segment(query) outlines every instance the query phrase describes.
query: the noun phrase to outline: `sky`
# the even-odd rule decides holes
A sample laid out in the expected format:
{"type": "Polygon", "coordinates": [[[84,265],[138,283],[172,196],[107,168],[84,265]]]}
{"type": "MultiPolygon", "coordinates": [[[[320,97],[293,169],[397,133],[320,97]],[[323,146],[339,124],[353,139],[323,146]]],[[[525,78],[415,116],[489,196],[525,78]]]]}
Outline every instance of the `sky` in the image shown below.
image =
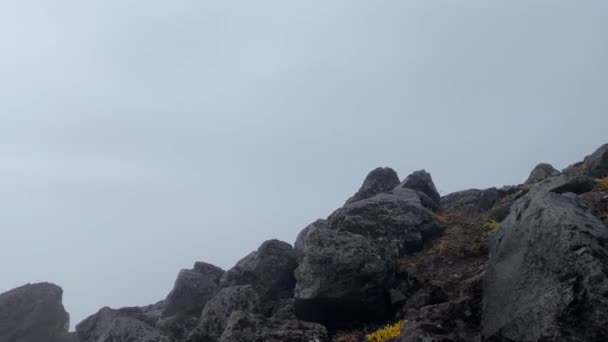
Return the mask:
{"type": "Polygon", "coordinates": [[[536,163],[548,162],[560,169],[583,158],[608,140],[608,1],[429,1],[289,0],[260,1],[9,0],[0,3],[0,293],[29,282],[50,281],[64,287],[64,303],[74,325],[104,306],[117,307],[151,304],[167,296],[179,270],[205,260],[227,269],[267,239],[276,238],[293,243],[298,232],[312,221],[327,216],[355,192],[368,172],[378,166],[392,166],[402,178],[418,168],[430,171],[441,194],[460,190],[522,183],[536,163]]]}

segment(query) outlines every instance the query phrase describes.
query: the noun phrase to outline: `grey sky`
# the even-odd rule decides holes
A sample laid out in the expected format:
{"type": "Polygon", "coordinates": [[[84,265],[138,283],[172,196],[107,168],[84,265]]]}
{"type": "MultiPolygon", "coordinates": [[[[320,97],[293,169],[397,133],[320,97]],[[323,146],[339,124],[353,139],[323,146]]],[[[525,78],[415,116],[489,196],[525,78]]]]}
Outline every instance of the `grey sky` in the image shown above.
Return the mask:
{"type": "Polygon", "coordinates": [[[608,1],[593,1],[283,1],[195,1],[71,0],[39,1],[17,0],[0,2],[0,233],[0,292],[29,282],[51,281],[63,286],[65,303],[74,324],[101,307],[150,304],[164,297],[170,290],[179,269],[191,267],[195,260],[204,260],[226,268],[270,237],[292,242],[301,228],[317,218],[327,216],[356,190],[369,170],[378,166],[393,166],[402,177],[421,167],[431,172],[441,193],[523,182],[536,162],[549,162],[561,169],[608,141],[608,1]]]}

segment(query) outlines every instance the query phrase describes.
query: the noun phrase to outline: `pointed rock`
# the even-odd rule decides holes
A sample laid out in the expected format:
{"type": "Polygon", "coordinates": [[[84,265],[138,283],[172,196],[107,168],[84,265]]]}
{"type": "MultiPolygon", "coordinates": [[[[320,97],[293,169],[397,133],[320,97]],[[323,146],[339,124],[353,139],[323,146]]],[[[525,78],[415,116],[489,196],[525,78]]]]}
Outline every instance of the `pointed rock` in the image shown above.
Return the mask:
{"type": "Polygon", "coordinates": [[[440,196],[435,186],[430,174],[424,170],[420,170],[414,172],[407,177],[398,187],[407,188],[419,191],[427,195],[434,201],[439,204],[440,200],[440,196]]]}
{"type": "Polygon", "coordinates": [[[162,318],[170,317],[175,315],[199,317],[205,305],[219,290],[219,281],[224,272],[221,268],[215,266],[207,263],[197,262],[192,270],[184,270],[180,271],[174,285],[173,289],[165,301],[165,307],[161,315],[162,318]]]}
{"type": "Polygon", "coordinates": [[[524,184],[531,184],[536,183],[551,177],[560,175],[561,173],[557,170],[550,164],[546,163],[540,163],[532,170],[528,178],[524,184]]]}
{"type": "Polygon", "coordinates": [[[390,191],[398,185],[399,185],[400,181],[397,174],[393,169],[386,167],[382,168],[380,167],[371,171],[367,176],[357,193],[347,200],[346,204],[353,203],[376,195],[382,193],[390,191]]]}
{"type": "Polygon", "coordinates": [[[29,284],[9,291],[0,295],[0,341],[15,342],[39,342],[43,341],[56,342],[67,340],[68,336],[69,317],[62,304],[62,289],[56,285],[48,283],[39,283],[35,284],[29,284]]]}

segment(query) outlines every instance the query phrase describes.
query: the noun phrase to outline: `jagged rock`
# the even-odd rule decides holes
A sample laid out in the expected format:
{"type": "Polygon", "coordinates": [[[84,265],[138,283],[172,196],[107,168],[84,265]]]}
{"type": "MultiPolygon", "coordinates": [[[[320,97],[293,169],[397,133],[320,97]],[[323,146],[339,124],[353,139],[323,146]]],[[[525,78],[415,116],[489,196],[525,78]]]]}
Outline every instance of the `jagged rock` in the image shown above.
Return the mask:
{"type": "Polygon", "coordinates": [[[420,311],[415,313],[415,317],[406,323],[401,334],[396,340],[396,342],[419,342],[423,341],[434,342],[480,342],[481,338],[479,332],[479,313],[478,306],[474,299],[468,297],[464,297],[457,300],[439,304],[424,307],[420,311]]]}
{"type": "Polygon", "coordinates": [[[222,342],[323,342],[329,342],[327,331],[322,325],[294,320],[283,320],[271,318],[267,318],[261,315],[255,315],[247,312],[237,311],[232,314],[229,319],[226,328],[219,341],[222,342]]]}
{"type": "Polygon", "coordinates": [[[141,309],[145,317],[145,322],[155,322],[160,318],[165,307],[165,300],[162,300],[156,303],[142,307],[141,308],[141,309]]]}
{"type": "Polygon", "coordinates": [[[258,249],[239,261],[235,266],[223,275],[220,282],[222,287],[237,285],[252,285],[261,293],[269,297],[277,299],[280,298],[291,297],[295,283],[293,272],[297,266],[295,252],[290,244],[277,240],[270,240],[263,243],[258,249]]]}
{"type": "Polygon", "coordinates": [[[13,342],[62,342],[68,339],[69,316],[62,305],[62,289],[56,285],[48,283],[29,284],[0,294],[0,341],[13,342]]]}
{"type": "Polygon", "coordinates": [[[557,170],[550,164],[546,163],[540,163],[532,170],[528,178],[524,184],[533,184],[551,177],[560,175],[561,173],[557,170]]]}
{"type": "MultiPolygon", "coordinates": [[[[155,322],[151,320],[151,316],[141,308],[137,307],[130,307],[118,309],[112,309],[105,306],[96,313],[79,323],[76,327],[76,332],[81,342],[105,342],[105,336],[117,336],[123,333],[126,326],[140,327],[145,326],[145,330],[155,330],[153,327],[155,322]],[[124,320],[117,324],[113,323],[117,320],[123,318],[128,318],[128,320],[124,320]],[[134,324],[133,321],[137,321],[141,323],[134,324]],[[115,329],[119,329],[113,332],[111,332],[115,329]]],[[[113,342],[111,339],[106,342],[113,342]]]]}
{"type": "Polygon", "coordinates": [[[420,170],[414,172],[408,176],[406,178],[399,186],[401,188],[407,188],[419,191],[425,194],[431,198],[435,203],[440,203],[440,196],[435,186],[430,174],[424,170],[420,170]]]}
{"type": "Polygon", "coordinates": [[[604,144],[593,153],[585,158],[583,164],[587,174],[591,177],[596,178],[608,177],[608,144],[604,144]]]}
{"type": "Polygon", "coordinates": [[[547,180],[545,184],[541,184],[539,187],[547,189],[552,192],[560,194],[568,193],[581,194],[591,191],[594,188],[595,184],[594,180],[586,176],[577,175],[573,176],[561,176],[550,179],[552,180],[547,180]]]}
{"type": "Polygon", "coordinates": [[[317,322],[332,327],[350,323],[354,321],[381,320],[389,314],[389,288],[394,276],[394,251],[385,244],[347,231],[330,230],[324,221],[317,221],[303,230],[298,236],[295,246],[299,265],[295,272],[297,283],[295,293],[295,308],[297,317],[302,320],[317,322]]]}
{"type": "Polygon", "coordinates": [[[197,262],[192,270],[181,270],[175,282],[174,287],[165,301],[165,306],[160,317],[165,318],[177,315],[182,316],[192,316],[199,317],[205,305],[219,290],[219,284],[220,278],[225,272],[221,269],[213,265],[201,262],[197,262]]]}
{"type": "Polygon", "coordinates": [[[381,193],[388,192],[395,188],[400,182],[397,173],[392,169],[387,167],[383,169],[379,167],[371,171],[367,176],[357,193],[347,200],[346,204],[354,203],[354,202],[374,196],[381,193]]]}
{"type": "Polygon", "coordinates": [[[491,188],[483,190],[473,189],[456,192],[447,195],[441,198],[441,206],[444,211],[457,211],[466,214],[472,215],[484,212],[492,208],[497,203],[501,196],[501,194],[499,190],[495,188],[491,188]]]}
{"type": "Polygon", "coordinates": [[[241,311],[255,313],[263,313],[262,305],[262,301],[259,295],[251,285],[238,285],[228,287],[223,289],[211,300],[207,304],[203,310],[199,325],[192,332],[186,341],[191,342],[208,342],[217,341],[222,334],[226,326],[228,320],[231,314],[236,311],[241,311]]]}
{"type": "Polygon", "coordinates": [[[486,339],[499,341],[608,341],[608,299],[605,295],[608,291],[608,267],[607,258],[608,228],[574,200],[542,188],[536,188],[514,204],[509,215],[490,238],[490,255],[484,280],[483,311],[483,334],[486,339]]]}
{"type": "Polygon", "coordinates": [[[155,329],[149,325],[139,320],[127,317],[118,317],[112,321],[110,325],[95,342],[171,342],[168,338],[161,336],[158,330],[155,329]]]}
{"type": "Polygon", "coordinates": [[[349,232],[386,244],[401,254],[405,254],[420,250],[424,242],[440,234],[440,228],[433,219],[431,214],[421,203],[420,198],[414,190],[407,188],[399,188],[387,193],[383,193],[364,200],[349,204],[335,211],[328,219],[328,227],[333,230],[349,232]]]}

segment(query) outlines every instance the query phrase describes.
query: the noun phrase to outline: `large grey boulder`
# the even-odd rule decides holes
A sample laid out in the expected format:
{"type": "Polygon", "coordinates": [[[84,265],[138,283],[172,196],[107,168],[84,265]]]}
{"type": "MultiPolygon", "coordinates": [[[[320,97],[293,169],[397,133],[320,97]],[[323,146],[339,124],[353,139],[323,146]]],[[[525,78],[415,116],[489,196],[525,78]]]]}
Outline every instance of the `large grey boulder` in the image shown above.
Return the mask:
{"type": "Polygon", "coordinates": [[[388,193],[384,193],[346,205],[333,213],[328,219],[328,227],[333,230],[353,233],[389,246],[399,254],[405,254],[421,250],[424,242],[440,234],[440,228],[434,220],[431,214],[422,204],[419,196],[416,191],[408,188],[398,188],[388,193]]]}
{"type": "Polygon", "coordinates": [[[337,327],[357,321],[381,320],[389,314],[389,288],[394,276],[394,250],[385,243],[376,241],[355,233],[329,229],[325,221],[319,220],[306,228],[299,234],[295,245],[298,258],[298,267],[295,272],[297,283],[295,291],[295,308],[297,317],[302,320],[316,322],[332,327],[337,327]]]}
{"type": "Polygon", "coordinates": [[[297,266],[295,252],[290,244],[277,240],[270,240],[263,243],[258,249],[239,261],[234,267],[226,272],[222,277],[220,282],[221,287],[225,287],[237,285],[253,285],[262,294],[274,298],[278,298],[291,297],[295,283],[293,272],[297,266]]]}
{"type": "Polygon", "coordinates": [[[441,206],[444,211],[451,211],[460,212],[464,214],[473,215],[487,211],[497,204],[501,196],[501,191],[495,188],[489,188],[484,190],[472,189],[451,193],[441,198],[441,206]]]}
{"type": "Polygon", "coordinates": [[[585,170],[587,175],[594,178],[600,178],[608,176],[608,144],[604,144],[593,153],[584,159],[583,166],[585,170]]]}
{"type": "Polygon", "coordinates": [[[440,203],[440,196],[437,190],[430,174],[424,170],[420,170],[414,172],[408,176],[406,178],[398,187],[407,188],[419,191],[427,195],[436,203],[440,203]]]}
{"type": "Polygon", "coordinates": [[[219,341],[222,342],[328,342],[329,338],[326,330],[322,325],[294,320],[285,320],[270,318],[241,311],[237,311],[232,314],[227,322],[227,326],[219,341]]]}
{"type": "Polygon", "coordinates": [[[162,336],[159,331],[147,324],[139,320],[127,317],[120,317],[113,320],[110,325],[95,342],[172,342],[167,338],[162,336]]]}
{"type": "Polygon", "coordinates": [[[29,284],[9,291],[0,295],[0,341],[7,342],[59,342],[67,339],[67,335],[69,324],[69,317],[62,304],[62,289],[54,284],[46,283],[38,283],[36,284],[29,284]]]}
{"type": "Polygon", "coordinates": [[[482,324],[484,338],[494,341],[604,341],[608,340],[608,271],[608,228],[578,203],[576,199],[538,187],[516,202],[512,207],[509,215],[490,238],[490,254],[484,281],[482,324]]]}
{"type": "Polygon", "coordinates": [[[241,311],[255,313],[263,313],[262,304],[262,300],[254,288],[250,285],[238,285],[224,288],[211,300],[207,304],[204,309],[201,316],[199,325],[192,332],[186,341],[191,342],[212,342],[217,341],[224,331],[231,314],[236,311],[241,311]]]}
{"type": "Polygon", "coordinates": [[[400,182],[397,173],[392,169],[387,167],[383,168],[380,167],[373,170],[368,174],[360,188],[353,196],[346,201],[346,205],[354,202],[374,196],[381,193],[388,192],[395,188],[400,182]]]}
{"type": "Polygon", "coordinates": [[[528,178],[524,184],[533,184],[548,178],[560,175],[561,173],[557,170],[550,164],[546,163],[541,163],[537,165],[531,172],[528,178]]]}
{"type": "MultiPolygon", "coordinates": [[[[161,334],[153,327],[155,323],[152,316],[144,309],[137,307],[130,307],[118,309],[113,309],[105,307],[94,314],[85,319],[76,326],[76,332],[81,342],[114,342],[114,340],[108,340],[109,337],[116,336],[131,336],[126,334],[129,327],[139,331],[145,331],[146,333],[141,335],[140,339],[133,340],[133,342],[145,342],[148,335],[153,337],[161,334]]],[[[124,341],[119,339],[115,341],[124,341]]]]}
{"type": "Polygon", "coordinates": [[[165,301],[165,306],[160,317],[164,318],[177,315],[182,316],[192,316],[199,317],[205,305],[219,290],[219,283],[220,279],[225,272],[218,267],[207,263],[197,262],[192,270],[181,270],[179,273],[172,290],[165,301]]]}

